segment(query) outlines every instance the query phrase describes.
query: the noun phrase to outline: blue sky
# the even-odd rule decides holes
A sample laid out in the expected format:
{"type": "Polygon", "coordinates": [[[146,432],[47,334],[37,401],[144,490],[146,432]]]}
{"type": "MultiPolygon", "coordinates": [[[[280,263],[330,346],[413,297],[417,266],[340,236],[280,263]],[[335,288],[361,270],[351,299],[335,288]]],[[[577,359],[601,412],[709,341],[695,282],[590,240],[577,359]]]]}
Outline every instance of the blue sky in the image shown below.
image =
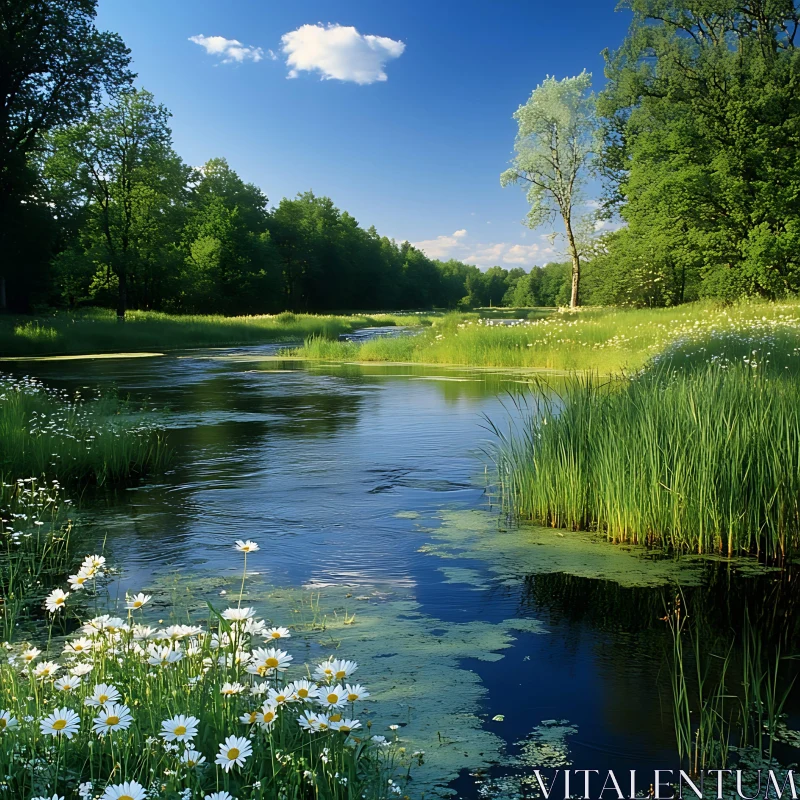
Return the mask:
{"type": "Polygon", "coordinates": [[[226,0],[99,0],[99,26],[119,32],[132,50],[138,81],[171,110],[175,147],[186,162],[195,165],[222,155],[243,178],[260,186],[273,203],[307,189],[329,196],[367,228],[373,223],[381,234],[419,244],[431,257],[456,257],[482,266],[528,267],[554,258],[544,231],[527,231],[521,222],[527,210],[522,189],[499,187],[499,176],[511,156],[515,131],[513,113],[545,75],[573,76],[585,68],[594,73],[596,89],[603,85],[602,48],[619,46],[628,27],[629,13],[613,11],[617,0],[433,0],[396,3],[361,0],[226,0]]]}

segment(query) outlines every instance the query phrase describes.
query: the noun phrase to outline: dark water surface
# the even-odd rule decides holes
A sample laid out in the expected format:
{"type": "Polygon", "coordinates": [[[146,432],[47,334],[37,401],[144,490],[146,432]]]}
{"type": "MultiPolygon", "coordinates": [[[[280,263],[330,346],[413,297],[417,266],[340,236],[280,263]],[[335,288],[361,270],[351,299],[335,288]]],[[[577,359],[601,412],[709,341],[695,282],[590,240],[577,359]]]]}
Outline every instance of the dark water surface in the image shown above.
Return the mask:
{"type": "MultiPolygon", "coordinates": [[[[523,388],[524,376],[500,372],[380,366],[315,366],[269,359],[275,347],[202,351],[150,358],[15,363],[13,372],[33,374],[59,387],[112,386],[141,406],[159,409],[176,456],[167,476],[109,494],[83,496],[84,525],[124,569],[121,588],[145,589],[157,576],[178,570],[185,574],[232,574],[242,567],[230,548],[233,539],[254,539],[262,548],[250,563],[261,579],[276,587],[350,586],[353,595],[377,590],[413,601],[428,641],[439,632],[474,631],[476,623],[508,627],[507,620],[527,621],[493,660],[459,654],[448,685],[475,698],[474,715],[461,715],[463,727],[485,732],[485,741],[464,733],[462,742],[425,752],[427,781],[451,786],[463,798],[527,796],[530,767],[563,765],[604,770],[677,768],[667,665],[669,633],[661,617],[677,591],[674,581],[640,587],[607,572],[599,579],[588,569],[568,570],[532,559],[507,556],[501,569],[494,558],[526,533],[504,528],[484,494],[484,448],[491,442],[483,417],[504,418],[503,394],[523,388]],[[442,526],[458,529],[460,514],[482,509],[492,545],[481,550],[464,546],[439,557],[427,550],[442,526]],[[499,743],[493,756],[482,751],[489,739],[499,743]]],[[[685,601],[702,624],[711,649],[723,650],[741,627],[745,603],[777,637],[796,639],[797,581],[786,571],[752,576],[724,562],[701,565],[685,590],[685,601]]],[[[403,616],[390,604],[375,612],[403,616]]],[[[374,665],[361,663],[365,684],[374,665]]],[[[413,714],[406,730],[415,742],[413,714]]],[[[387,617],[387,653],[393,638],[387,617]]],[[[445,738],[460,740],[462,734],[445,731],[445,738]]]]}

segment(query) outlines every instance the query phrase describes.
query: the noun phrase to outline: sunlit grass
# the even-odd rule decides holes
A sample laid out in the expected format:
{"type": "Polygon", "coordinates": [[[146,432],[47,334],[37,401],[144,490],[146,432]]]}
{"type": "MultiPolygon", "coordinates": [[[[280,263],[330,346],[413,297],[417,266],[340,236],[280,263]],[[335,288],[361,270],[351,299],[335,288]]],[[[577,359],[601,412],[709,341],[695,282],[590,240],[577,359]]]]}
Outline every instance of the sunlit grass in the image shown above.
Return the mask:
{"type": "Polygon", "coordinates": [[[695,345],[709,337],[739,339],[745,348],[750,337],[757,336],[763,341],[782,332],[796,333],[800,328],[800,302],[768,303],[754,301],[734,306],[726,306],[711,302],[696,303],[667,309],[589,309],[576,313],[558,313],[531,320],[523,319],[510,326],[497,319],[478,319],[475,314],[451,314],[433,321],[433,325],[417,336],[375,340],[358,345],[349,345],[310,338],[294,355],[320,360],[395,361],[487,367],[535,368],[566,371],[589,370],[603,375],[640,368],[650,359],[668,348],[681,344],[695,345]]]}
{"type": "Polygon", "coordinates": [[[85,398],[78,394],[72,395],[45,387],[40,381],[30,378],[17,379],[0,375],[0,475],[50,476],[63,481],[91,481],[101,484],[164,469],[170,455],[163,434],[148,418],[130,414],[124,405],[116,399],[107,397],[85,398]]]}
{"type": "Polygon", "coordinates": [[[128,312],[125,323],[118,323],[112,311],[100,309],[89,309],[81,312],[63,312],[35,318],[0,316],[0,356],[22,356],[154,351],[185,348],[244,345],[277,342],[301,341],[313,335],[335,340],[339,335],[361,327],[392,325],[428,325],[433,315],[406,313],[389,313],[338,315],[295,314],[287,312],[275,315],[228,317],[209,315],[174,315],[144,311],[128,312]]]}

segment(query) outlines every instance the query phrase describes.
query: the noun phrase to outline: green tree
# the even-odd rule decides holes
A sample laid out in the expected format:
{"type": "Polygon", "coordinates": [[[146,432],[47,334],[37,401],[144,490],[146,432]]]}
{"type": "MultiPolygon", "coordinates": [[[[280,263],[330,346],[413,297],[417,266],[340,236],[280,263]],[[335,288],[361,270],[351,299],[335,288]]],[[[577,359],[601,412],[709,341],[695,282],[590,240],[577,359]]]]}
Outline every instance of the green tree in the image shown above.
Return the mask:
{"type": "Polygon", "coordinates": [[[585,71],[578,76],[561,80],[549,77],[534,90],[526,104],[521,106],[514,115],[518,129],[512,166],[501,175],[501,185],[520,184],[527,187],[527,197],[531,207],[526,222],[532,229],[552,221],[556,214],[561,215],[572,265],[570,306],[574,308],[579,304],[580,256],[574,232],[573,212],[580,196],[580,190],[587,176],[590,161],[597,150],[598,130],[595,113],[595,100],[591,92],[591,75],[585,71]]]}
{"type": "Polygon", "coordinates": [[[64,205],[81,206],[83,215],[79,246],[100,270],[96,278],[105,288],[115,291],[118,319],[124,319],[129,299],[129,288],[155,296],[164,293],[147,284],[162,282],[172,276],[163,274],[163,266],[170,263],[176,270],[178,261],[164,252],[177,245],[183,202],[189,171],[172,149],[171,132],[168,125],[169,113],[164,106],[156,104],[152,94],[143,90],[124,90],[112,104],[90,115],[86,121],[52,134],[52,153],[45,167],[55,193],[64,205]]]}
{"type": "Polygon", "coordinates": [[[39,241],[44,207],[39,189],[37,170],[32,168],[31,157],[40,149],[43,133],[83,118],[104,93],[112,94],[131,80],[128,50],[116,34],[99,32],[95,26],[96,0],[0,0],[0,249],[4,254],[0,268],[0,311],[6,305],[6,277],[30,272],[32,261],[24,255],[27,245],[33,238],[39,241]]]}
{"type": "MultiPolygon", "coordinates": [[[[800,23],[799,5],[791,0],[627,0],[622,5],[634,13],[631,29],[620,50],[606,54],[608,84],[598,102],[605,123],[606,141],[603,163],[609,183],[609,200],[619,207],[629,229],[611,242],[608,260],[629,271],[632,285],[645,277],[654,284],[637,302],[678,303],[699,293],[733,299],[751,293],[773,298],[800,290],[800,164],[796,156],[800,140],[800,55],[795,37],[800,23]]],[[[634,297],[641,287],[631,287],[634,297]]]]}

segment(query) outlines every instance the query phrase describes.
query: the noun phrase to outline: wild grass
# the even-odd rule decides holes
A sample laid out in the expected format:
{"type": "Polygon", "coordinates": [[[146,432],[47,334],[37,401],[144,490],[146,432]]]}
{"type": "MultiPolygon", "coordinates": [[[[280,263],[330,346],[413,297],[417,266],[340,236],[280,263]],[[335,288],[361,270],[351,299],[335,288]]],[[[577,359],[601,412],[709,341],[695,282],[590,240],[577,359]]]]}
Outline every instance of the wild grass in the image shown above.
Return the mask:
{"type": "Polygon", "coordinates": [[[169,451],[162,431],[146,417],[130,413],[125,404],[112,397],[83,397],[78,393],[72,395],[49,388],[36,379],[28,378],[19,379],[0,375],[0,475],[26,475],[40,478],[44,475],[66,482],[87,481],[104,484],[163,469],[169,460],[169,451]]]}
{"type": "Polygon", "coordinates": [[[523,423],[507,430],[497,426],[498,445],[494,453],[502,502],[508,512],[557,528],[601,530],[611,541],[645,544],[673,551],[730,555],[749,553],[779,559],[797,550],[800,540],[800,381],[785,375],[780,358],[772,366],[736,363],[731,365],[667,356],[636,376],[606,382],[592,375],[568,379],[557,391],[541,383],[523,413],[523,423]]]}
{"type": "Polygon", "coordinates": [[[242,587],[234,605],[164,628],[148,624],[149,595],[128,595],[119,616],[104,590],[105,557],[87,556],[65,591],[56,587],[46,599],[50,632],[46,644],[5,644],[0,650],[0,766],[6,796],[26,800],[44,796],[142,800],[146,798],[225,800],[265,800],[269,798],[337,800],[383,800],[403,793],[395,772],[397,748],[382,737],[373,737],[357,717],[370,693],[352,677],[358,666],[354,661],[328,658],[313,668],[294,662],[291,631],[260,619],[253,608],[244,605],[247,553],[258,548],[253,542],[238,542],[236,548],[244,557],[242,587]],[[54,630],[76,629],[66,640],[53,637],[54,630]],[[88,605],[97,608],[90,619],[81,612],[88,605]]]}
{"type": "Polygon", "coordinates": [[[72,558],[71,537],[72,524],[63,511],[70,507],[57,481],[46,483],[30,478],[0,484],[0,640],[9,641],[19,635],[22,623],[37,616],[42,617],[41,605],[48,587],[66,575],[72,558]]]}
{"type": "MultiPolygon", "coordinates": [[[[648,360],[672,347],[691,346],[699,359],[704,358],[696,346],[707,340],[725,336],[745,349],[753,335],[766,342],[771,336],[796,335],[800,329],[800,302],[794,301],[775,304],[753,301],[734,306],[705,302],[664,309],[588,309],[575,313],[565,312],[543,315],[537,311],[535,319],[522,318],[509,327],[500,319],[480,319],[476,314],[450,314],[432,320],[433,325],[417,336],[368,341],[359,345],[324,341],[318,336],[311,337],[294,354],[302,357],[323,360],[412,362],[487,367],[533,368],[564,371],[588,370],[604,375],[641,368],[648,360]]],[[[793,358],[800,363],[800,350],[793,358]]]]}
{"type": "Polygon", "coordinates": [[[102,309],[88,309],[80,312],[63,312],[37,317],[0,317],[0,356],[42,356],[120,352],[160,351],[174,349],[301,341],[310,336],[319,336],[331,339],[357,328],[380,325],[428,325],[432,315],[407,313],[389,314],[320,315],[285,313],[270,315],[231,317],[207,315],[170,315],[156,312],[140,311],[128,312],[125,323],[118,323],[113,312],[102,309]]]}

